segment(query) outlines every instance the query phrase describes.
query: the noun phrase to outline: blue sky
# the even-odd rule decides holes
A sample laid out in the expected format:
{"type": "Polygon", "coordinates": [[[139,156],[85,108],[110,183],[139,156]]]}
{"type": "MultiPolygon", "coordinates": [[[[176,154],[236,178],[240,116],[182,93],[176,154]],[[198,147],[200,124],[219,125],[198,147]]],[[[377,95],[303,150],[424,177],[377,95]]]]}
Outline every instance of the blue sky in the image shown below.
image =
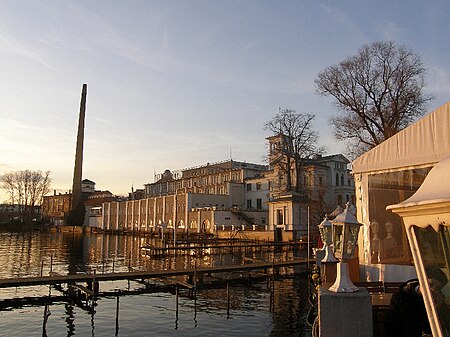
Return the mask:
{"type": "MultiPolygon", "coordinates": [[[[427,91],[437,98],[428,105],[430,111],[450,100],[450,38],[449,1],[363,1],[212,1],[99,1],[5,0],[0,3],[0,173],[26,169],[52,170],[53,188],[62,192],[71,189],[81,86],[88,83],[83,177],[95,181],[98,189],[108,189],[115,194],[126,194],[134,183],[135,188],[152,181],[154,171],[173,170],[229,159],[230,155],[236,160],[261,163],[266,152],[264,124],[276,114],[279,107],[316,114],[315,129],[320,132],[320,145],[326,145],[329,154],[344,151],[345,144],[334,141],[328,119],[337,112],[332,99],[315,95],[314,79],[320,71],[354,54],[365,43],[388,40],[407,46],[421,56],[427,70],[427,91]]],[[[0,189],[0,202],[6,198],[0,189]]]]}

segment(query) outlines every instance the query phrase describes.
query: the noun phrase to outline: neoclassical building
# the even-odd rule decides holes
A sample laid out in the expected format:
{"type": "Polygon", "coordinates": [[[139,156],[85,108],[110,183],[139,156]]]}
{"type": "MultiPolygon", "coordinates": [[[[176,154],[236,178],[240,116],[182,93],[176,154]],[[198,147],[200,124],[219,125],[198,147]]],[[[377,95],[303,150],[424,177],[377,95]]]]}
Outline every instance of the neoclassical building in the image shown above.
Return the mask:
{"type": "Polygon", "coordinates": [[[231,160],[215,163],[210,163],[173,172],[166,170],[161,174],[156,175],[155,182],[144,185],[144,198],[118,202],[107,202],[103,204],[101,227],[106,230],[154,231],[158,228],[165,227],[181,231],[212,232],[223,230],[262,230],[270,232],[272,238],[279,240],[288,240],[297,238],[307,232],[308,219],[315,228],[325,213],[333,211],[338,205],[354,199],[354,183],[347,166],[349,162],[343,155],[320,156],[303,160],[298,180],[299,186],[298,191],[286,191],[286,174],[274,164],[272,158],[279,157],[275,152],[278,146],[273,143],[280,140],[275,137],[269,137],[269,166],[231,160]]]}

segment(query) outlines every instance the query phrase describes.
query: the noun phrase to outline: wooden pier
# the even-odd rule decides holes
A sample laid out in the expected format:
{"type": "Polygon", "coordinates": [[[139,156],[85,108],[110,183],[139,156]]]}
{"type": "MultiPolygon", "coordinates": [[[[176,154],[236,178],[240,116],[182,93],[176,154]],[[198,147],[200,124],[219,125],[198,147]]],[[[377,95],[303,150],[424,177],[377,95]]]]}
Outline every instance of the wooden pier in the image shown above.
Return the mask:
{"type": "Polygon", "coordinates": [[[201,267],[186,269],[139,271],[134,270],[129,272],[103,273],[99,274],[95,273],[91,274],[53,275],[49,276],[10,278],[0,279],[0,288],[29,286],[46,285],[55,285],[84,282],[93,283],[103,281],[126,280],[137,280],[168,277],[179,276],[193,276],[197,274],[225,273],[241,271],[260,270],[266,270],[270,268],[290,267],[309,264],[306,259],[295,259],[287,261],[257,262],[249,264],[212,267],[201,267]]]}
{"type": "Polygon", "coordinates": [[[184,251],[195,250],[203,250],[212,249],[221,250],[246,249],[244,250],[258,249],[262,250],[263,248],[276,247],[300,247],[301,243],[286,242],[282,242],[278,243],[270,242],[272,243],[262,243],[230,244],[213,244],[201,245],[203,244],[187,245],[181,244],[168,247],[164,247],[152,245],[141,246],[141,250],[145,251],[145,255],[164,255],[170,252],[184,251]]]}

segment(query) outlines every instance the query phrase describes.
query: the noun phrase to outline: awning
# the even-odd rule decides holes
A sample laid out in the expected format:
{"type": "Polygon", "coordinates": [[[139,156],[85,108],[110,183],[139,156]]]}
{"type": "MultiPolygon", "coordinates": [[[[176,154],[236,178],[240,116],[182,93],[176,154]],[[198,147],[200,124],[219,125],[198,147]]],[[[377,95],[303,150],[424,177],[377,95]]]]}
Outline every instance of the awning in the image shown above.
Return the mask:
{"type": "Polygon", "coordinates": [[[384,170],[406,167],[422,166],[428,164],[434,164],[450,156],[450,101],[430,113],[356,159],[352,163],[352,173],[373,172],[384,170]]]}

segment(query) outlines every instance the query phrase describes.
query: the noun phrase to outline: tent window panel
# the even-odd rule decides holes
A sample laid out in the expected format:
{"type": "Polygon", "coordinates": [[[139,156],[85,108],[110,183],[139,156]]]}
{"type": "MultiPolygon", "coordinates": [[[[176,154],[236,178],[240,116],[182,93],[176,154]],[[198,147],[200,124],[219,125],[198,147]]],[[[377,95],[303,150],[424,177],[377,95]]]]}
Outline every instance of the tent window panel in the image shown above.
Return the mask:
{"type": "Polygon", "coordinates": [[[450,307],[450,255],[450,227],[445,227],[440,225],[437,233],[432,227],[423,228],[413,227],[414,233],[418,243],[418,249],[425,267],[425,271],[428,279],[434,279],[433,284],[429,283],[428,287],[432,294],[432,302],[436,309],[441,327],[450,327],[450,318],[448,314],[450,307]]]}
{"type": "Polygon", "coordinates": [[[415,193],[422,183],[431,168],[425,168],[370,175],[368,180],[369,184],[369,205],[370,227],[370,253],[371,263],[394,264],[412,264],[412,259],[404,227],[400,217],[390,211],[386,211],[386,206],[404,201],[415,193]]]}

